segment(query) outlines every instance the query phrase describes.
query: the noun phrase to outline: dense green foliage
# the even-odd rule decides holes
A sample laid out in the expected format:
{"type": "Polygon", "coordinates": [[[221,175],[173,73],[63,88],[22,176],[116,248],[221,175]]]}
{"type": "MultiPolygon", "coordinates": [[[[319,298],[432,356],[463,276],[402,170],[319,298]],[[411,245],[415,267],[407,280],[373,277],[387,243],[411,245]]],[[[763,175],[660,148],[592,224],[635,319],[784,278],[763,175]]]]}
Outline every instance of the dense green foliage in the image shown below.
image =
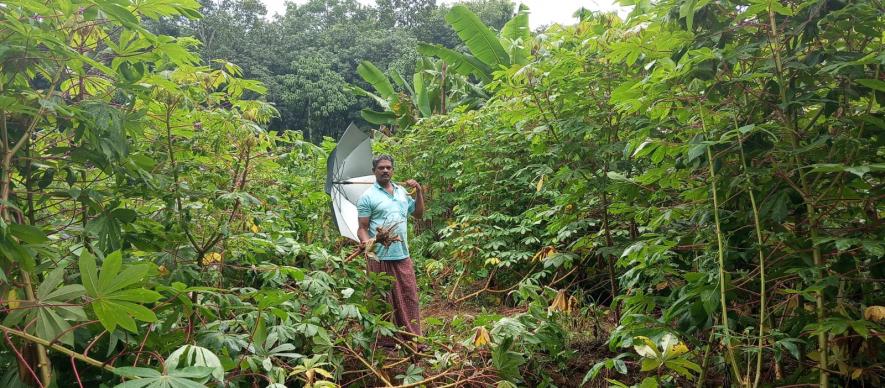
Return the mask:
{"type": "MultiPolygon", "coordinates": [[[[494,93],[483,109],[458,112],[424,121],[395,142],[395,152],[410,160],[410,172],[430,183],[433,220],[447,221],[436,226],[428,254],[447,264],[426,260],[424,269],[434,276],[467,277],[505,290],[516,283],[519,296],[553,286],[583,296],[582,303],[611,303],[611,312],[619,320],[609,339],[610,350],[635,347],[640,356],[654,355],[641,339],[679,338],[691,349],[677,364],[642,360],[642,370],[658,370],[658,384],[672,377],[731,379],[731,384],[754,385],[764,382],[810,383],[820,374],[820,384],[853,380],[879,382],[882,378],[881,316],[872,313],[882,304],[883,247],[882,210],[882,150],[883,48],[881,3],[808,2],[789,4],[762,2],[743,7],[726,2],[683,2],[639,3],[626,24],[611,16],[588,16],[579,26],[549,29],[531,64],[500,70],[486,88],[494,93]],[[825,363],[829,376],[815,368],[825,363]]],[[[593,369],[591,379],[603,368],[625,372],[623,358],[642,359],[629,351],[593,369]]]]}
{"type": "MultiPolygon", "coordinates": [[[[269,127],[276,130],[302,130],[307,140],[320,143],[323,136],[339,137],[351,121],[362,122],[359,111],[374,105],[372,100],[346,92],[346,86],[350,84],[365,86],[355,70],[361,61],[370,61],[385,71],[392,70],[411,75],[419,58],[416,45],[419,40],[454,48],[461,42],[443,18],[449,7],[434,0],[407,1],[399,0],[378,1],[376,5],[365,5],[355,0],[312,0],[300,5],[291,3],[285,13],[272,18],[265,18],[266,8],[257,0],[205,0],[202,12],[205,17],[198,19],[167,19],[149,23],[152,31],[175,36],[193,36],[203,43],[197,50],[205,61],[222,58],[242,67],[245,77],[260,80],[268,89],[265,99],[278,109],[280,116],[272,120],[269,127]]],[[[501,28],[514,11],[513,3],[500,0],[475,0],[466,3],[484,22],[495,28],[501,28]]]]}
{"type": "Polygon", "coordinates": [[[260,17],[263,7],[252,0],[200,4],[193,0],[57,0],[49,7],[35,0],[14,0],[0,6],[0,326],[0,386],[122,386],[126,387],[430,385],[567,386],[881,385],[885,375],[883,351],[885,232],[882,227],[884,8],[877,1],[638,1],[628,20],[585,12],[580,24],[529,34],[525,12],[508,3],[484,2],[474,8],[392,0],[367,8],[354,1],[312,1],[269,23],[260,17]],[[403,342],[400,355],[376,350],[375,337],[396,333],[381,296],[391,278],[366,273],[364,260],[332,228],[323,186],[325,157],[334,145],[326,129],[355,117],[361,110],[386,126],[376,133],[376,149],[397,156],[397,176],[419,179],[427,190],[428,216],[414,225],[411,241],[425,308],[423,353],[403,342]],[[307,132],[268,130],[276,119],[307,132]]]}

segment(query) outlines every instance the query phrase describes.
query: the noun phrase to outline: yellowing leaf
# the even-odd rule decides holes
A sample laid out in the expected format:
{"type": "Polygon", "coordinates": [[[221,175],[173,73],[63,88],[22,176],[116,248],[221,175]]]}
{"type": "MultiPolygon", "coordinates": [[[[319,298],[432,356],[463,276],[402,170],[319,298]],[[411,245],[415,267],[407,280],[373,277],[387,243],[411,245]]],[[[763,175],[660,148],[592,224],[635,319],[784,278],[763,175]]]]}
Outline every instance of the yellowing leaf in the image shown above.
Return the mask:
{"type": "Polygon", "coordinates": [[[542,175],[540,179],[538,181],[536,185],[536,192],[540,192],[543,186],[545,178],[545,175],[542,175]]]}
{"type": "Polygon", "coordinates": [[[324,369],[320,368],[314,368],[315,372],[325,377],[330,379],[333,378],[333,375],[328,371],[324,369]]]}
{"type": "Polygon", "coordinates": [[[864,319],[871,321],[879,321],[885,319],[885,307],[876,305],[878,306],[870,306],[865,309],[864,314],[864,319]]]}
{"type": "Polygon", "coordinates": [[[501,261],[500,259],[496,257],[494,257],[487,259],[485,262],[486,265],[498,265],[501,261]]]}
{"type": "Polygon", "coordinates": [[[634,345],[634,349],[639,355],[643,357],[652,358],[656,357],[656,355],[652,347],[642,344],[644,345],[634,345]]]}
{"type": "Polygon", "coordinates": [[[863,373],[863,369],[859,368],[854,368],[852,371],[850,376],[852,380],[859,380],[863,373]]]}
{"type": "Polygon", "coordinates": [[[475,333],[473,339],[473,344],[478,347],[481,347],[487,345],[491,342],[489,333],[484,326],[480,326],[475,329],[475,333]]]}
{"type": "Polygon", "coordinates": [[[257,225],[253,225],[255,224],[251,225],[250,230],[254,233],[258,233],[260,230],[257,225]]]}
{"type": "Polygon", "coordinates": [[[222,256],[220,253],[216,252],[210,252],[212,253],[208,253],[203,257],[202,262],[203,266],[207,266],[211,265],[215,263],[220,263],[222,260],[222,256]]]}
{"type": "Polygon", "coordinates": [[[672,357],[678,356],[687,353],[689,350],[687,346],[683,343],[681,342],[677,344],[672,346],[668,354],[672,357]]]}
{"type": "Polygon", "coordinates": [[[8,305],[10,309],[15,310],[13,309],[18,309],[20,306],[20,301],[18,297],[17,291],[14,289],[10,289],[7,296],[8,305]]]}

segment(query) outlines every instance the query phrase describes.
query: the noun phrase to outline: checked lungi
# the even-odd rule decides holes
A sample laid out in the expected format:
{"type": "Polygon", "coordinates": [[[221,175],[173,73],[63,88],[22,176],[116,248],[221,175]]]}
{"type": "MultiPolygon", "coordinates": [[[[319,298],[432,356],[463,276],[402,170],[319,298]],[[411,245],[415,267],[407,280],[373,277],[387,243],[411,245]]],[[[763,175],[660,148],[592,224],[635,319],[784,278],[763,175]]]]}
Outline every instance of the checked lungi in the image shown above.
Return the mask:
{"type": "MultiPolygon", "coordinates": [[[[411,257],[400,260],[368,260],[368,271],[373,272],[384,272],[395,278],[386,300],[393,306],[392,321],[404,331],[411,333],[415,336],[422,336],[420,322],[419,303],[415,273],[411,257]]],[[[396,343],[391,337],[379,337],[378,342],[379,346],[392,347],[396,343]]],[[[406,335],[398,335],[399,338],[405,341],[414,339],[406,335]]]]}

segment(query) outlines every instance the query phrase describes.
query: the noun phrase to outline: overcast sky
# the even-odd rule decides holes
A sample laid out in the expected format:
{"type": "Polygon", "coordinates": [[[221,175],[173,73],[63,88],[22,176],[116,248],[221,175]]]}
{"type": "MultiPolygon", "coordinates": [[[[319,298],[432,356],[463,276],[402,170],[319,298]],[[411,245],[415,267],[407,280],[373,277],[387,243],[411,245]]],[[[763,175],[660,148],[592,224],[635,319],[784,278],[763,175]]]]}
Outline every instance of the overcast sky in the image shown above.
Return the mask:
{"type": "MultiPolygon", "coordinates": [[[[577,21],[572,15],[578,9],[582,7],[593,10],[612,11],[619,11],[623,18],[626,14],[626,8],[617,5],[615,0],[525,0],[521,1],[513,1],[517,4],[522,3],[528,6],[530,11],[530,24],[533,29],[541,25],[556,23],[567,24],[571,24],[577,21]]],[[[285,3],[291,0],[261,0],[266,6],[270,15],[277,13],[281,14],[285,12],[285,3]]],[[[375,0],[358,0],[362,3],[371,4],[375,0]]],[[[438,2],[447,3],[454,3],[454,0],[438,0],[438,2]]],[[[303,3],[307,0],[294,0],[295,3],[303,3]]]]}

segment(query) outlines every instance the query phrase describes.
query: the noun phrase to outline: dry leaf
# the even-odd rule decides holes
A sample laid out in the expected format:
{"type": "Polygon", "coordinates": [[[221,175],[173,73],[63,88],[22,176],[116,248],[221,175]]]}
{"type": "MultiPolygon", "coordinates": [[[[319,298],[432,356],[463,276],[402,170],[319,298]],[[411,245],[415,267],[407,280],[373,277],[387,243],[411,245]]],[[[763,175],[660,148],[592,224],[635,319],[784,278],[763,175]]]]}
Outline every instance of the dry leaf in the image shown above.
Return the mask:
{"type": "Polygon", "coordinates": [[[565,290],[559,290],[557,294],[553,301],[548,308],[548,313],[552,313],[558,311],[569,313],[570,311],[568,304],[566,295],[565,290]]]}
{"type": "Polygon", "coordinates": [[[533,256],[532,260],[535,261],[535,260],[542,261],[553,254],[557,253],[556,252],[555,248],[551,246],[546,246],[542,248],[533,256]]]}

